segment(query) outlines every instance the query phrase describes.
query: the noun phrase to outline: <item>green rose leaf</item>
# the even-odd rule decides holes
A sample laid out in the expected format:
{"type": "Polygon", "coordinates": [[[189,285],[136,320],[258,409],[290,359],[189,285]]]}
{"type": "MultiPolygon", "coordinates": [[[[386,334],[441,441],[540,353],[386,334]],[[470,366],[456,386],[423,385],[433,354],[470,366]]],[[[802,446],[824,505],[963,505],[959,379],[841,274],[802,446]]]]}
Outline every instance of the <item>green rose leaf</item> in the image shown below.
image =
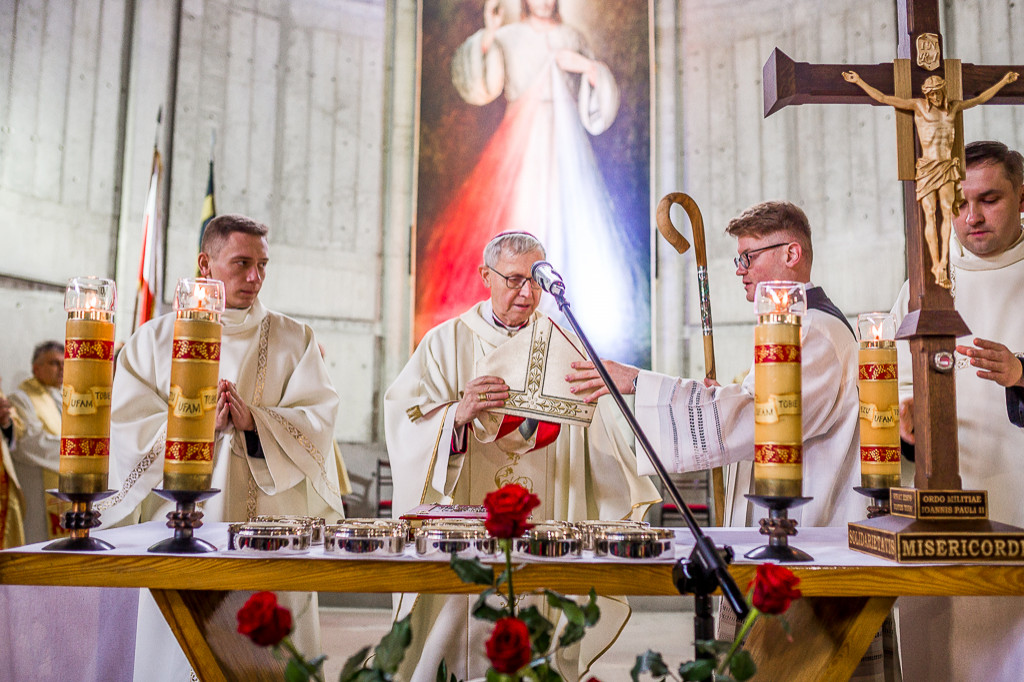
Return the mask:
{"type": "Polygon", "coordinates": [[[534,669],[536,672],[536,679],[540,682],[563,682],[563,679],[559,673],[546,663],[541,665],[534,669]]]}
{"type": "Polygon", "coordinates": [[[371,647],[366,646],[347,659],[340,674],[339,682],[354,682],[357,674],[360,670],[370,651],[371,647]]]}
{"type": "Polygon", "coordinates": [[[490,586],[494,585],[494,577],[493,568],[485,565],[475,558],[469,560],[460,558],[453,553],[450,563],[452,569],[464,583],[484,585],[490,586]]]}
{"type": "Polygon", "coordinates": [[[436,682],[459,682],[455,674],[448,671],[447,665],[445,660],[442,660],[439,665],[436,678],[436,682]]]}
{"type": "Polygon", "coordinates": [[[549,607],[561,609],[566,618],[571,624],[576,625],[583,626],[585,621],[583,609],[573,600],[551,590],[545,590],[549,607]]]}
{"type": "Polygon", "coordinates": [[[485,678],[487,682],[514,682],[514,678],[512,676],[498,672],[490,668],[487,672],[485,678]]]}
{"type": "Polygon", "coordinates": [[[519,612],[518,618],[526,624],[529,631],[533,650],[537,652],[547,652],[551,643],[551,633],[554,629],[554,625],[543,616],[536,606],[531,606],[519,612]]]}
{"type": "Polygon", "coordinates": [[[730,671],[732,675],[737,681],[742,682],[753,677],[756,672],[756,666],[749,651],[745,650],[739,650],[733,656],[730,663],[730,671]]]}
{"type": "Polygon", "coordinates": [[[597,595],[596,591],[593,587],[589,594],[589,599],[587,603],[583,608],[584,617],[586,626],[591,627],[598,623],[600,616],[600,609],[597,603],[597,595]]]}
{"type": "Polygon", "coordinates": [[[707,680],[711,680],[715,667],[715,661],[711,659],[700,659],[688,662],[681,665],[678,671],[681,678],[686,681],[699,682],[707,680]]]}
{"type": "Polygon", "coordinates": [[[286,682],[307,682],[310,678],[310,671],[303,665],[293,658],[288,661],[285,668],[284,677],[286,682]]]}
{"type": "Polygon", "coordinates": [[[502,618],[512,615],[504,608],[496,608],[487,603],[488,598],[495,593],[495,589],[488,589],[481,593],[473,607],[472,611],[472,615],[476,618],[490,622],[496,622],[502,618]]]}
{"type": "Polygon", "coordinates": [[[646,672],[650,672],[655,678],[663,678],[669,674],[669,669],[665,664],[660,653],[649,650],[642,654],[637,656],[633,667],[630,673],[632,682],[639,682],[639,674],[646,672]]]}
{"type": "Polygon", "coordinates": [[[411,641],[411,634],[410,615],[394,623],[389,633],[383,637],[375,649],[375,658],[373,664],[373,669],[394,675],[405,654],[405,652],[411,641]]]}
{"type": "Polygon", "coordinates": [[[564,628],[558,640],[559,647],[567,647],[581,640],[585,633],[585,626],[581,623],[568,622],[564,628]]]}

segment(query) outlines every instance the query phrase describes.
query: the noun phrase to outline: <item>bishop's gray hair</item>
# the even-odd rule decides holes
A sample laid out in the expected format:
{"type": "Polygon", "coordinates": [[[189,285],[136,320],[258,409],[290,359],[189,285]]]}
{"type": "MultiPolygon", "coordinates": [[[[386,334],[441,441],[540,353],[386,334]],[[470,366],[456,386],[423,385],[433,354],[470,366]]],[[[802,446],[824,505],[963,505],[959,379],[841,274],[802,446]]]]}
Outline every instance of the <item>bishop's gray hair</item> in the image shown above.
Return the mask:
{"type": "Polygon", "coordinates": [[[542,258],[546,258],[546,252],[541,242],[532,234],[520,231],[502,233],[494,237],[485,247],[483,253],[483,260],[485,265],[492,268],[496,266],[499,258],[504,253],[514,257],[536,251],[541,251],[542,258]]]}
{"type": "Polygon", "coordinates": [[[65,348],[64,343],[54,340],[49,340],[40,343],[33,348],[32,363],[34,366],[44,354],[50,352],[58,352],[63,355],[65,348]]]}

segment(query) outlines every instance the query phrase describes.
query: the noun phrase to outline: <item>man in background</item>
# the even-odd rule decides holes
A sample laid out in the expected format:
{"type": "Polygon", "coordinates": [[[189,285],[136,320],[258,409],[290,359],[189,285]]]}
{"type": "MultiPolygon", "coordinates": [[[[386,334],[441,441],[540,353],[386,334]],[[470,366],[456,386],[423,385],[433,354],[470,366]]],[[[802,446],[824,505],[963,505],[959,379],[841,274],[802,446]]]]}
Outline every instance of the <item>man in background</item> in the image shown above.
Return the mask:
{"type": "Polygon", "coordinates": [[[25,499],[25,539],[28,544],[66,536],[67,532],[59,526],[63,505],[57,498],[47,495],[45,490],[58,488],[59,456],[60,452],[64,347],[63,343],[51,340],[42,342],[34,348],[32,358],[32,377],[24,381],[10,395],[10,400],[24,425],[24,432],[16,436],[11,452],[25,499]]]}

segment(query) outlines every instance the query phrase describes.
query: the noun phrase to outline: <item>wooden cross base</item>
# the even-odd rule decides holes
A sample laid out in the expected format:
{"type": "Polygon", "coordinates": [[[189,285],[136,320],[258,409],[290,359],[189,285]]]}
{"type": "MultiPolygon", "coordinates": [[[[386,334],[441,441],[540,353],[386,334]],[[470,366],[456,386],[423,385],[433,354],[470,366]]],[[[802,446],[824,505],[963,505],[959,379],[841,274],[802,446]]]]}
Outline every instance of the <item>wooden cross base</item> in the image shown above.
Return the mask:
{"type": "Polygon", "coordinates": [[[987,516],[987,491],[921,490],[910,488],[893,488],[890,497],[891,515],[848,524],[848,542],[850,549],[902,563],[971,562],[1001,562],[1024,563],[1024,529],[989,520],[987,516]]]}

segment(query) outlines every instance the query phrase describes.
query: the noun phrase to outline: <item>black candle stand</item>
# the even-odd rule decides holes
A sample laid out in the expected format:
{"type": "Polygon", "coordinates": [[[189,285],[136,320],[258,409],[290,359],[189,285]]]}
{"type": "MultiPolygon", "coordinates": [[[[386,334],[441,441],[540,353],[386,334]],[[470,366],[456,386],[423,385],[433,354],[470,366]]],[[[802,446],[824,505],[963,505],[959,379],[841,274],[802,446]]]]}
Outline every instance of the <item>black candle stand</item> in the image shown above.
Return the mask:
{"type": "Polygon", "coordinates": [[[153,489],[153,492],[163,498],[177,503],[175,511],[167,513],[168,527],[174,529],[173,537],[159,542],[150,547],[147,551],[155,553],[186,554],[204,553],[218,550],[213,544],[194,537],[193,533],[194,529],[201,527],[203,512],[196,509],[196,503],[203,501],[219,493],[221,489],[193,490],[177,490],[153,489]]]}
{"type": "Polygon", "coordinates": [[[113,545],[102,540],[90,537],[90,530],[100,525],[100,512],[92,510],[93,503],[115,494],[114,489],[97,492],[86,492],[70,493],[51,488],[47,493],[61,500],[72,504],[72,509],[63,513],[60,526],[70,532],[70,536],[50,543],[42,549],[49,551],[101,551],[113,549],[113,545]]]}
{"type": "Polygon", "coordinates": [[[807,504],[813,497],[768,496],[747,494],[746,498],[756,504],[769,510],[769,517],[760,519],[760,534],[769,536],[769,543],[744,554],[745,558],[756,560],[773,560],[783,562],[801,562],[812,561],[813,557],[799,549],[789,546],[788,537],[797,534],[796,521],[788,517],[788,510],[807,504]]]}
{"type": "Polygon", "coordinates": [[[891,514],[890,505],[890,488],[874,488],[861,486],[857,486],[853,489],[860,494],[865,496],[871,498],[874,504],[867,506],[867,518],[870,519],[891,514]]]}

